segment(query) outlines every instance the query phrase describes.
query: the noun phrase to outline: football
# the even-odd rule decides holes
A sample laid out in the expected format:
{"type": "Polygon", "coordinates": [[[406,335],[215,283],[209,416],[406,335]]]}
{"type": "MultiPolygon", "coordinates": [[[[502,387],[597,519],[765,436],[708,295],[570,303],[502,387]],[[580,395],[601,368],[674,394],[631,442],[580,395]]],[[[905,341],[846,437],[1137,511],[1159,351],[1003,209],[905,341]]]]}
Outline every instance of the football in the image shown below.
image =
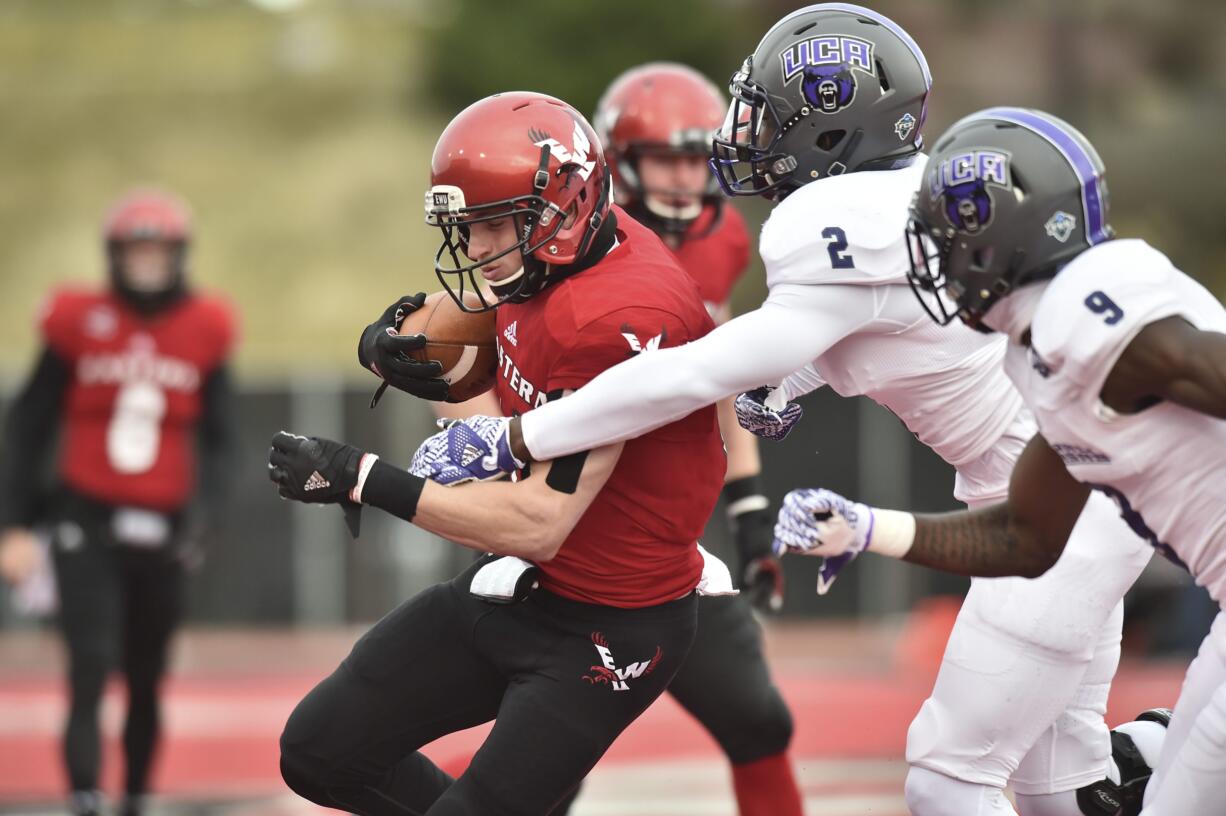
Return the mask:
{"type": "MultiPolygon", "coordinates": [[[[399,328],[401,334],[424,334],[428,341],[426,347],[409,353],[413,358],[421,361],[438,360],[442,366],[441,378],[449,383],[448,402],[463,402],[493,387],[497,365],[496,338],[496,318],[493,311],[470,313],[462,311],[447,291],[439,291],[428,296],[421,307],[406,317],[399,328]]],[[[466,293],[464,302],[474,307],[481,306],[476,295],[466,293]]]]}

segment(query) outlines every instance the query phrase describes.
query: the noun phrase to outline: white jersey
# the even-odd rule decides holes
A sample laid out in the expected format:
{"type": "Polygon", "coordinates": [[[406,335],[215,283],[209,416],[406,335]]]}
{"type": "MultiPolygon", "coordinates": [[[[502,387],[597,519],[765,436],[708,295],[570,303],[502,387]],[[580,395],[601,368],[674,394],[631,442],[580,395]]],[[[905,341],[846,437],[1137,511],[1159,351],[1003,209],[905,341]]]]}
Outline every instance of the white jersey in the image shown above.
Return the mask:
{"type": "Polygon", "coordinates": [[[1036,416],[1040,431],[1075,478],[1113,495],[1131,527],[1167,556],[1183,564],[1219,603],[1226,603],[1226,422],[1166,401],[1136,414],[1118,415],[1099,400],[1104,381],[1125,348],[1145,325],[1178,314],[1200,329],[1226,333],[1226,310],[1209,292],[1174,267],[1166,257],[1140,240],[1116,240],[1090,248],[1066,266],[1044,290],[1031,321],[1030,347],[1011,345],[1005,367],[1036,416]]]}
{"type": "Polygon", "coordinates": [[[526,414],[521,421],[525,442],[536,459],[549,459],[643,434],[730,395],[788,380],[783,387],[794,396],[826,382],[842,395],[867,395],[891,410],[924,442],[955,467],[973,461],[989,451],[1022,410],[1022,401],[1002,370],[1005,338],[982,334],[959,325],[941,329],[930,320],[906,284],[908,261],[905,231],[910,200],[920,184],[926,159],[921,156],[912,166],[897,170],[853,173],[812,182],[796,191],[776,207],[761,234],[760,247],[770,292],[762,307],[734,319],[688,345],[644,353],[608,370],[571,395],[526,414]]]}

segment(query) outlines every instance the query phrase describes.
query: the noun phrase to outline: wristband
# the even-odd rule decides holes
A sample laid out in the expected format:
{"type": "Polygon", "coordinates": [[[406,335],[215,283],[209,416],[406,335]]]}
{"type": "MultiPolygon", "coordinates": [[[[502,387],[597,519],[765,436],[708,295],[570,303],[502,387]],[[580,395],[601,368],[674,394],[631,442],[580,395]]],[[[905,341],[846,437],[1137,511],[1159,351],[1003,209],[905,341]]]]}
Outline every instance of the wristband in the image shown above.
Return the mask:
{"type": "Polygon", "coordinates": [[[769,500],[763,493],[760,476],[756,474],[751,476],[743,477],[726,483],[722,491],[727,516],[730,520],[734,520],[744,513],[763,510],[769,508],[769,500]]]}
{"type": "Polygon", "coordinates": [[[417,505],[426,482],[424,478],[387,464],[377,459],[372,463],[363,485],[361,493],[363,502],[381,509],[406,521],[411,522],[416,513],[417,505]]]}
{"type": "Polygon", "coordinates": [[[873,508],[874,521],[871,536],[866,548],[878,554],[898,559],[902,559],[911,548],[915,538],[916,524],[914,515],[908,512],[873,508]]]}
{"type": "Polygon", "coordinates": [[[350,500],[358,504],[362,504],[362,491],[371,469],[379,458],[376,454],[365,453],[360,460],[356,484],[350,492],[350,500]]]}

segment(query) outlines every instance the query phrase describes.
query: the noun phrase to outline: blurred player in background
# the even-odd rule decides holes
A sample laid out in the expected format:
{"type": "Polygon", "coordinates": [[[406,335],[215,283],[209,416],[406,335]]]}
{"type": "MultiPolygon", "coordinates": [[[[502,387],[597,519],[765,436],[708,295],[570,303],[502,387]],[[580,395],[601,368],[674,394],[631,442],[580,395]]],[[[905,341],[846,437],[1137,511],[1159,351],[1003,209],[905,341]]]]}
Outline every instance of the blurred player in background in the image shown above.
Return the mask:
{"type": "Polygon", "coordinates": [[[42,348],[36,366],[10,411],[0,469],[0,573],[15,585],[29,579],[43,555],[32,528],[48,523],[58,592],[59,620],[66,642],[71,700],[63,747],[74,813],[93,814],[101,811],[99,706],[110,671],[121,669],[127,684],[128,706],[122,741],[126,760],[122,815],[141,814],[159,732],[158,686],[165,670],[170,639],[181,617],[185,567],[199,561],[202,528],[220,518],[229,463],[231,389],[227,363],[235,337],[234,318],[227,303],[189,288],[187,263],[192,231],[188,206],[174,195],[143,189],[123,197],[105,218],[104,235],[110,285],[103,287],[65,287],[52,295],[40,318],[42,348]],[[43,497],[39,478],[59,438],[54,492],[43,497]]]}
{"type": "MultiPolygon", "coordinates": [[[[318,804],[363,814],[450,814],[539,816],[550,812],[571,793],[619,734],[663,692],[685,659],[696,629],[697,591],[733,592],[729,571],[696,543],[722,486],[726,463],[714,409],[706,407],[643,437],[534,467],[519,480],[445,487],[423,478],[433,463],[416,458],[407,472],[347,445],[281,433],[274,438],[269,473],[283,497],[307,502],[370,503],[452,541],[489,554],[453,580],[429,588],[385,616],[294,710],[281,737],[283,778],[295,791],[318,804]],[[466,770],[454,781],[418,750],[440,736],[492,720],[496,723],[466,770]]],[[[627,334],[662,346],[690,342],[713,328],[695,285],[656,236],[612,205],[608,170],[597,135],[577,111],[553,97],[519,91],[481,99],[456,116],[441,135],[432,156],[426,220],[443,233],[435,268],[462,309],[461,293],[479,294],[485,310],[497,307],[498,363],[495,390],[503,414],[530,413],[629,356],[627,334]]],[[[395,308],[362,336],[360,359],[390,382],[406,369],[428,375],[417,390],[445,399],[437,363],[411,363],[399,351],[421,347],[421,335],[396,335],[395,308]]]]}
{"type": "MultiPolygon", "coordinates": [[[[921,134],[932,77],[920,48],[900,26],[869,9],[843,4],[821,4],[797,10],[774,25],[732,80],[733,102],[716,141],[713,162],[726,193],[767,196],[777,203],[759,239],[770,295],[758,310],[736,317],[697,342],[634,358],[605,373],[570,397],[518,419],[467,419],[465,430],[482,432],[491,448],[541,460],[635,436],[703,405],[746,390],[736,403],[744,424],[765,436],[781,438],[800,417],[800,407],[787,400],[827,384],[844,396],[865,395],[893,411],[917,437],[957,470],[954,497],[976,506],[1003,498],[1012,466],[1036,426],[1002,368],[1004,341],[960,326],[943,332],[931,323],[907,286],[906,211],[925,171],[921,134]]],[[[974,816],[1015,812],[1002,791],[1011,780],[1025,816],[1071,816],[1082,813],[1076,789],[1092,785],[1143,782],[1150,770],[1144,763],[1127,766],[1122,777],[1111,762],[1112,741],[1102,717],[1119,656],[1123,593],[1148,561],[1151,550],[1122,523],[1110,502],[1101,497],[1090,503],[1067,557],[1042,581],[975,581],[961,610],[934,689],[908,732],[907,804],[919,816],[974,816]],[[1085,581],[1087,564],[1093,564],[1095,583],[1085,581]]],[[[821,591],[830,587],[840,563],[830,560],[821,571],[821,591]]],[[[468,459],[468,474],[484,479],[486,457],[468,459]]]]}
{"type": "MultiPolygon", "coordinates": [[[[1008,337],[1006,370],[1037,416],[1039,429],[1016,464],[1006,501],[977,511],[921,516],[872,508],[820,489],[791,493],[778,523],[781,543],[791,549],[836,558],[849,558],[866,549],[935,568],[971,575],[1050,575],[1062,568],[1092,495],[1112,496],[1129,525],[1156,550],[1190,572],[1220,606],[1226,598],[1226,310],[1207,290],[1174,267],[1167,257],[1140,240],[1112,240],[1102,162],[1084,135],[1054,116],[1023,108],[993,108],[968,116],[938,139],[928,174],[911,210],[912,281],[934,321],[959,332],[967,325],[1008,337]]],[[[1226,613],[1220,611],[1186,677],[1163,745],[1139,745],[1142,754],[1161,754],[1144,795],[1143,816],[1205,816],[1226,813],[1226,613]]],[[[1096,562],[1083,562],[1077,595],[1097,586],[1111,552],[1103,550],[1096,562]]],[[[1098,787],[1085,813],[1136,813],[1137,802],[1110,809],[1114,791],[1098,787]]]]}
{"type": "MultiPolygon", "coordinates": [[[[787,752],[793,731],[792,715],[772,679],[762,651],[761,631],[748,603],[775,611],[782,605],[783,580],[778,561],[772,552],[774,516],[763,493],[756,437],[739,426],[730,399],[718,403],[720,428],[729,457],[723,495],[737,550],[742,597],[709,597],[699,603],[699,627],[689,655],[668,690],[713,736],[732,763],[733,784],[741,816],[800,816],[802,801],[787,752]]],[[[708,165],[710,138],[723,119],[727,103],[714,85],[694,69],[674,63],[651,63],[628,70],[612,82],[599,102],[592,124],[604,146],[616,200],[640,222],[658,234],[696,282],[712,318],[719,324],[730,318],[730,292],[748,265],[749,235],[739,211],[725,205],[708,165]]],[[[435,401],[439,415],[454,418],[502,412],[492,394],[457,405],[435,401]]],[[[408,382],[406,390],[433,387],[408,382]]]]}

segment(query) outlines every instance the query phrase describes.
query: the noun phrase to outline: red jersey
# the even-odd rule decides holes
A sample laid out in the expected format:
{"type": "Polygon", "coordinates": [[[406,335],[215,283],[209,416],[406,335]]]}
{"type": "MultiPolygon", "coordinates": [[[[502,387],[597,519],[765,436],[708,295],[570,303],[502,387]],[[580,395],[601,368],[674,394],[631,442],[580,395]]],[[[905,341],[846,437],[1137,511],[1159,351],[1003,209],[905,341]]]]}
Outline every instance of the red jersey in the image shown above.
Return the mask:
{"type": "Polygon", "coordinates": [[[736,283],[749,263],[750,237],[743,217],[735,207],[726,204],[719,208],[708,206],[689,228],[683,241],[675,252],[683,267],[697,282],[701,295],[710,312],[727,302],[736,283]]]}
{"type": "MultiPolygon", "coordinates": [[[[626,442],[616,468],[552,561],[540,565],[543,588],[578,601],[625,608],[650,606],[680,598],[696,588],[703,562],[696,545],[723,485],[726,461],[714,407],[709,406],[641,437],[626,442]]],[[[579,388],[607,368],[655,348],[681,345],[704,335],[714,327],[695,286],[657,236],[616,207],[618,245],[595,265],[551,286],[525,302],[502,304],[497,311],[499,369],[495,391],[505,415],[524,413],[567,390],[579,388]]]]}
{"type": "Polygon", "coordinates": [[[60,481],[73,490],[106,504],[137,506],[170,513],[185,506],[195,484],[194,426],[201,412],[201,390],[206,377],[226,359],[236,333],[231,309],[223,300],[190,294],[174,305],[147,317],[137,312],[111,291],[71,289],[54,293],[40,319],[43,340],[72,370],[61,419],[62,439],[58,470],[60,481]]]}

